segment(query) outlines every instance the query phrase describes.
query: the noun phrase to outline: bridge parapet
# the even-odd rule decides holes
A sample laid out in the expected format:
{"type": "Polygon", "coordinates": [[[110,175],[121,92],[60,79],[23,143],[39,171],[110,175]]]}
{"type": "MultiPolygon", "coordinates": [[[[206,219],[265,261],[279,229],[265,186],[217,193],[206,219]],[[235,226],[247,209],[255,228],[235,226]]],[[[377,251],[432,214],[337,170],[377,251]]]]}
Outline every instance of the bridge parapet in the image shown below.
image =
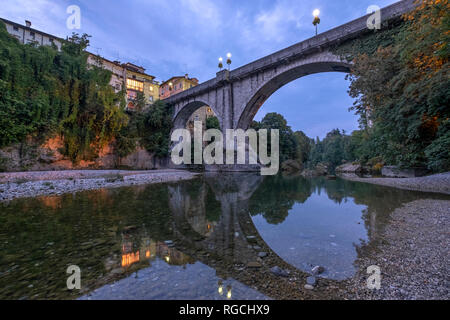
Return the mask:
{"type": "MultiPolygon", "coordinates": [[[[367,21],[370,15],[369,14],[359,18],[298,43],[255,61],[231,71],[227,80],[231,82],[236,82],[254,75],[258,73],[290,62],[290,61],[316,53],[332,46],[358,37],[370,31],[367,27],[367,21]]],[[[175,104],[190,99],[194,101],[196,97],[204,94],[224,86],[223,72],[219,72],[216,77],[200,84],[197,86],[166,99],[166,103],[175,104]]],[[[382,24],[384,26],[396,19],[400,19],[402,15],[412,10],[416,5],[414,0],[403,0],[386,7],[381,10],[382,24]]]]}

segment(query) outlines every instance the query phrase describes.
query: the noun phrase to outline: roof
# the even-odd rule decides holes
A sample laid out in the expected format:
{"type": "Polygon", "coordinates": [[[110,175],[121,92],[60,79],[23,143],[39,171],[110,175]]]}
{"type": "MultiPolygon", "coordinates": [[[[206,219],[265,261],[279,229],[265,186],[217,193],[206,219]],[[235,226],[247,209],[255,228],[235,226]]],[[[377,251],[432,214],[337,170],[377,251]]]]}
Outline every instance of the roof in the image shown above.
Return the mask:
{"type": "Polygon", "coordinates": [[[161,85],[162,86],[174,80],[181,79],[185,79],[187,80],[198,84],[198,79],[194,78],[189,78],[185,76],[175,76],[171,77],[171,78],[167,80],[162,82],[161,85]]]}
{"type": "MultiPolygon", "coordinates": [[[[88,51],[85,51],[89,54],[93,56],[101,59],[112,64],[123,67],[127,69],[145,76],[151,77],[151,78],[155,79],[156,77],[145,73],[145,68],[136,65],[129,62],[124,64],[119,63],[121,62],[116,61],[112,61],[105,58],[97,54],[92,53],[88,51]],[[139,69],[143,70],[144,72],[139,71],[139,69]]],[[[1,20],[6,23],[15,26],[37,33],[44,35],[50,38],[56,39],[62,42],[65,41],[63,38],[58,37],[24,25],[2,18],[0,18],[0,20],[1,20]]]]}
{"type": "Polygon", "coordinates": [[[1,20],[6,23],[15,26],[37,33],[41,34],[48,37],[56,39],[60,41],[64,41],[64,39],[54,35],[49,34],[39,30],[29,27],[25,25],[22,25],[18,23],[2,18],[0,18],[0,20],[1,20]]]}

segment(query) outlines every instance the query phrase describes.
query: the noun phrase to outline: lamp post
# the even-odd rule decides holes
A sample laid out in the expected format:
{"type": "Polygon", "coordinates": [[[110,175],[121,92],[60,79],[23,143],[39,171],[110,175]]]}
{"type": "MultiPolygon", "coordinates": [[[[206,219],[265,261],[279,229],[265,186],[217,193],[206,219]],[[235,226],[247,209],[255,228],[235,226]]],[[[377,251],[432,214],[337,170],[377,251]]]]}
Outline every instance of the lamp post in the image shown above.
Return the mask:
{"type": "Polygon", "coordinates": [[[230,69],[230,68],[232,61],[231,59],[232,55],[233,54],[229,53],[227,55],[227,63],[229,71],[230,69]]]}
{"type": "Polygon", "coordinates": [[[318,33],[318,23],[319,25],[321,21],[319,17],[320,13],[320,10],[319,9],[315,9],[313,12],[314,20],[313,19],[313,24],[316,28],[316,37],[318,33]]]}
{"type": "Polygon", "coordinates": [[[223,58],[221,57],[219,58],[219,62],[218,66],[221,71],[223,67],[223,58]]]}

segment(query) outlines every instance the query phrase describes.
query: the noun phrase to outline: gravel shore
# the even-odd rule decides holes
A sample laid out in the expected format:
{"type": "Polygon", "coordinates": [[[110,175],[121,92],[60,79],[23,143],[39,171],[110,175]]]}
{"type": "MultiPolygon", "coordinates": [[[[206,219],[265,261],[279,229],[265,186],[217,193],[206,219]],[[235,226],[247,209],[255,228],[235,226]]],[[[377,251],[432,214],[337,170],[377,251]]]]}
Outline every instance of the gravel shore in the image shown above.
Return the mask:
{"type": "Polygon", "coordinates": [[[412,300],[445,300],[450,299],[450,270],[448,264],[450,256],[449,248],[450,242],[449,232],[450,228],[450,201],[444,200],[418,200],[407,204],[403,207],[395,210],[391,216],[391,222],[381,236],[377,244],[371,246],[363,256],[358,259],[356,263],[360,271],[350,282],[349,288],[352,293],[350,298],[357,299],[412,300]],[[367,268],[373,265],[379,266],[382,274],[380,290],[368,290],[366,283],[368,276],[366,272],[367,268]]]}
{"type": "Polygon", "coordinates": [[[347,180],[355,181],[394,187],[407,190],[428,192],[437,193],[450,194],[450,172],[423,177],[411,178],[361,178],[354,174],[343,174],[339,176],[347,180]]]}
{"type": "Polygon", "coordinates": [[[58,195],[86,190],[92,190],[96,189],[149,184],[156,183],[173,182],[191,179],[197,176],[197,173],[185,171],[168,169],[166,170],[144,171],[103,170],[95,170],[91,171],[83,170],[42,172],[28,172],[6,173],[0,174],[0,201],[7,201],[18,198],[22,198],[51,195],[58,195]]]}

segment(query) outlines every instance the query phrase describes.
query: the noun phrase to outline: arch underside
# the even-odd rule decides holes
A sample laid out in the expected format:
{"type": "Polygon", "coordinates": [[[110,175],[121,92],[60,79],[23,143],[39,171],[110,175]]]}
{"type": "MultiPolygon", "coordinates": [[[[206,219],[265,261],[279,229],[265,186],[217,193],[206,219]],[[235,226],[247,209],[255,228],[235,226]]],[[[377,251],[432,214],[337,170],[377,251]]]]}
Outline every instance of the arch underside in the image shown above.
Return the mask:
{"type": "Polygon", "coordinates": [[[180,109],[180,111],[176,114],[173,122],[175,130],[176,129],[185,128],[186,124],[193,113],[197,110],[202,107],[207,106],[211,107],[215,114],[217,114],[212,106],[202,101],[194,101],[187,104],[180,109]]]}
{"type": "Polygon", "coordinates": [[[246,130],[250,127],[251,123],[259,110],[267,99],[280,88],[293,81],[308,75],[327,72],[338,72],[349,73],[351,64],[344,62],[317,62],[296,67],[280,73],[263,84],[250,99],[246,105],[238,121],[237,128],[246,130]]]}

